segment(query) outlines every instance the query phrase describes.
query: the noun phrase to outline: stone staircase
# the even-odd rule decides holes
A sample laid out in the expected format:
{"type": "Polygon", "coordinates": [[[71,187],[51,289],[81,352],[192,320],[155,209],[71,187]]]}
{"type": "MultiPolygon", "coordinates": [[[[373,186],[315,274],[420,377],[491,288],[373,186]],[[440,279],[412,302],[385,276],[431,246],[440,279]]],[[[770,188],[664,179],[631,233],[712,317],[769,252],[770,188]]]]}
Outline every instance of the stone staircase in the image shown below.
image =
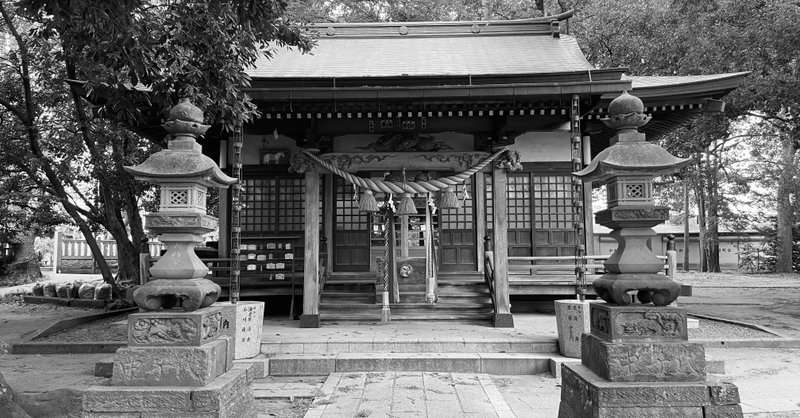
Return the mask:
{"type": "Polygon", "coordinates": [[[481,274],[476,272],[460,273],[440,273],[438,277],[438,303],[427,303],[425,297],[425,285],[411,284],[400,284],[400,303],[391,304],[392,321],[491,321],[493,310],[490,294],[481,274]]]}
{"type": "Polygon", "coordinates": [[[375,274],[371,272],[359,273],[338,273],[331,273],[325,284],[320,301],[319,311],[321,321],[325,323],[338,322],[362,322],[371,323],[380,322],[380,305],[376,303],[375,274]]]}
{"type": "MultiPolygon", "coordinates": [[[[390,304],[392,321],[491,321],[493,308],[489,292],[480,273],[474,272],[465,273],[440,273],[438,303],[427,303],[424,284],[409,284],[403,283],[399,284],[400,302],[390,304]]],[[[321,297],[319,310],[321,320],[326,323],[337,322],[360,322],[375,323],[380,322],[381,294],[375,287],[375,273],[333,273],[328,279],[321,297]]]]}

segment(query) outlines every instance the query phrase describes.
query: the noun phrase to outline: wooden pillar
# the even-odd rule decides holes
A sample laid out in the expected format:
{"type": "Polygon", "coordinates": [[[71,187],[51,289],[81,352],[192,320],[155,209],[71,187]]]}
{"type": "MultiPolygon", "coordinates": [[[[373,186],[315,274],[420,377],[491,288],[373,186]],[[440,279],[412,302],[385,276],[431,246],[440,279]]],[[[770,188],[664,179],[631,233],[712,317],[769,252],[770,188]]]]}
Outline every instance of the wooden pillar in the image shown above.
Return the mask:
{"type": "Polygon", "coordinates": [[[409,257],[409,243],[408,237],[409,223],[408,216],[400,216],[400,256],[404,258],[409,257]]]}
{"type": "Polygon", "coordinates": [[[219,189],[219,206],[218,210],[219,215],[218,224],[219,230],[218,253],[218,257],[223,258],[231,257],[230,250],[231,233],[230,226],[232,213],[230,209],[231,201],[231,193],[230,188],[225,188],[223,189],[219,189]]]}
{"type": "Polygon", "coordinates": [[[493,213],[494,268],[495,286],[496,310],[493,320],[493,327],[514,327],[513,317],[510,311],[510,301],[508,277],[508,252],[507,185],[507,175],[505,169],[494,167],[493,172],[493,202],[494,206],[493,213]]]}
{"type": "Polygon", "coordinates": [[[484,263],[482,255],[485,251],[484,246],[484,239],[486,234],[485,211],[485,175],[482,171],[474,174],[475,194],[474,192],[475,204],[474,219],[476,230],[476,254],[478,254],[477,261],[477,272],[484,272],[484,263]]]}
{"type": "Polygon", "coordinates": [[[320,328],[319,305],[319,246],[320,242],[319,235],[319,219],[320,215],[319,208],[320,180],[319,173],[316,167],[308,169],[305,173],[305,231],[303,310],[300,324],[300,328],[320,328]]]}
{"type": "Polygon", "coordinates": [[[324,187],[325,187],[323,207],[323,221],[324,235],[326,238],[326,242],[327,268],[329,272],[333,272],[334,264],[332,260],[333,248],[334,214],[335,204],[335,191],[334,187],[335,183],[335,178],[333,174],[327,173],[325,176],[324,187]]]}
{"type": "Polygon", "coordinates": [[[63,233],[56,230],[54,238],[54,248],[53,255],[54,253],[53,264],[53,273],[59,273],[60,268],[62,261],[63,253],[62,247],[63,233]]]}
{"type": "MultiPolygon", "coordinates": [[[[583,184],[584,221],[585,241],[586,255],[599,255],[599,245],[595,247],[594,231],[593,227],[594,223],[592,192],[592,185],[590,181],[583,184]]],[[[589,164],[591,160],[591,142],[589,136],[583,136],[583,162],[584,166],[589,164]]]]}

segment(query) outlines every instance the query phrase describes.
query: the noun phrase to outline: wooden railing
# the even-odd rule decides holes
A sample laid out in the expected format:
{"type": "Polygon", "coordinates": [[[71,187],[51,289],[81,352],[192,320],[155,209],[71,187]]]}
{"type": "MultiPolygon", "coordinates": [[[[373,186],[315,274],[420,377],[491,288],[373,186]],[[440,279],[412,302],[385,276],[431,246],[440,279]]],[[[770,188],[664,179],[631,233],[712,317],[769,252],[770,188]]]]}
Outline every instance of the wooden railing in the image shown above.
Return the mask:
{"type": "MultiPolygon", "coordinates": [[[[208,278],[216,278],[229,277],[231,268],[231,258],[201,258],[201,260],[209,269],[208,278]]],[[[148,270],[160,259],[160,256],[152,256],[147,253],[140,253],[140,284],[143,284],[153,279],[148,270]]]]}
{"type": "Polygon", "coordinates": [[[493,311],[495,314],[497,311],[497,307],[494,284],[495,283],[493,257],[493,251],[484,251],[484,280],[490,293],[493,311]]]}
{"type": "MultiPolygon", "coordinates": [[[[95,273],[98,269],[92,253],[85,239],[81,238],[65,238],[61,232],[56,232],[54,239],[54,256],[53,265],[55,272],[72,272],[79,273],[88,272],[95,273]]],[[[117,245],[114,240],[104,239],[97,237],[96,241],[105,260],[116,267],[118,255],[117,245]]]]}
{"type": "MultiPolygon", "coordinates": [[[[581,260],[573,256],[509,256],[509,278],[511,282],[515,279],[522,280],[534,280],[538,279],[547,280],[557,279],[561,276],[575,276],[576,261],[581,260]]],[[[586,269],[588,275],[596,275],[605,273],[605,267],[602,262],[608,259],[611,255],[588,255],[581,258],[586,269]]],[[[675,265],[675,255],[673,251],[664,256],[656,256],[665,262],[663,269],[670,279],[674,279],[675,269],[669,267],[675,265]]]]}
{"type": "MultiPolygon", "coordinates": [[[[327,268],[327,254],[320,254],[319,259],[318,292],[318,297],[321,299],[326,282],[329,276],[329,272],[327,268]]],[[[292,291],[293,295],[294,295],[294,290],[292,291]]]]}

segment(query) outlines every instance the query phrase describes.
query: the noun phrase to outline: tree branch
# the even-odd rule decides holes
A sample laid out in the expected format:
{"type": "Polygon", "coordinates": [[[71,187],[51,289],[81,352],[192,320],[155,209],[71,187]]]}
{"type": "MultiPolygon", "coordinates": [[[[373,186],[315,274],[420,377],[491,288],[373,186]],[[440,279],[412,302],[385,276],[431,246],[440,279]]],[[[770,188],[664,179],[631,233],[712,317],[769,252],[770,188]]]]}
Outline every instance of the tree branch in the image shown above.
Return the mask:
{"type": "Polygon", "coordinates": [[[0,1],[0,12],[10,33],[17,43],[19,50],[21,69],[20,73],[22,77],[23,94],[25,99],[27,117],[19,117],[23,123],[28,129],[32,129],[34,115],[33,98],[32,90],[30,82],[29,67],[29,53],[24,40],[15,26],[13,22],[13,18],[6,8],[4,3],[0,1]]]}
{"type": "Polygon", "coordinates": [[[10,112],[12,113],[24,124],[27,119],[27,117],[23,114],[21,110],[17,108],[11,103],[4,99],[5,98],[0,97],[0,105],[1,105],[10,112]]]}

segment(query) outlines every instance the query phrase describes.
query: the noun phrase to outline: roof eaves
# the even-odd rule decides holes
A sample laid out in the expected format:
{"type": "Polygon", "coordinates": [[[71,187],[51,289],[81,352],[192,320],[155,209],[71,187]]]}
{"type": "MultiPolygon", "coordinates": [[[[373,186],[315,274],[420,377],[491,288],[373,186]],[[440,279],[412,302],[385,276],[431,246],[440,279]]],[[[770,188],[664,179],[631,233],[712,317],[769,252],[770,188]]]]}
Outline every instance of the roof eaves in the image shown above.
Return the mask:
{"type": "Polygon", "coordinates": [[[251,88],[246,91],[254,100],[273,101],[314,100],[371,100],[438,99],[450,98],[455,99],[495,97],[501,96],[510,99],[545,95],[550,96],[554,95],[587,94],[596,95],[608,93],[617,93],[630,88],[630,82],[625,80],[608,80],[604,81],[591,81],[560,83],[529,83],[474,85],[434,86],[412,86],[390,87],[381,86],[336,88],[332,87],[296,88],[251,88]]]}
{"type": "Polygon", "coordinates": [[[641,98],[673,95],[671,96],[686,95],[707,94],[710,92],[722,92],[726,93],[736,88],[741,82],[751,72],[740,72],[736,73],[713,75],[701,78],[691,77],[687,77],[685,82],[681,82],[674,77],[665,77],[666,83],[659,85],[653,85],[636,87],[636,76],[624,76],[623,79],[629,79],[632,83],[632,93],[641,98]]]}

